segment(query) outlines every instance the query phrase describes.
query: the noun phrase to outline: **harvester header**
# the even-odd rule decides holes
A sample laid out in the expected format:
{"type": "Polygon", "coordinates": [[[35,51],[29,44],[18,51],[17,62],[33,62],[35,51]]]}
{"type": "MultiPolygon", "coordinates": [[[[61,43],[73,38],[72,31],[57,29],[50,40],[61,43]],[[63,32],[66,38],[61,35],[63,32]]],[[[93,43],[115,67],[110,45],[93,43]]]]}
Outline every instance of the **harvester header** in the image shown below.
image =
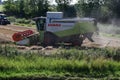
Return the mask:
{"type": "Polygon", "coordinates": [[[25,30],[27,31],[18,32],[13,34],[12,38],[15,42],[20,41],[24,39],[33,34],[35,33],[31,30],[25,30]]]}

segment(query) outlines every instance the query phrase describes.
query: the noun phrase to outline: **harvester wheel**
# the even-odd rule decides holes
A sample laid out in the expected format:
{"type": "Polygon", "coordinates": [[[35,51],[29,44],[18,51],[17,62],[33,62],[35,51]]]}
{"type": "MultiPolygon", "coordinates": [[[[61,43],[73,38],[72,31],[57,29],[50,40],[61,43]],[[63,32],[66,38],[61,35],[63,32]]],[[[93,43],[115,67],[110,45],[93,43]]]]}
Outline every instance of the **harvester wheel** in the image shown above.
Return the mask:
{"type": "Polygon", "coordinates": [[[54,43],[50,37],[45,37],[44,41],[43,45],[44,43],[44,46],[50,46],[54,43]]]}
{"type": "Polygon", "coordinates": [[[81,46],[83,42],[84,41],[80,39],[76,39],[72,41],[72,45],[75,46],[81,46]]]}
{"type": "Polygon", "coordinates": [[[56,42],[57,37],[55,37],[57,36],[50,32],[45,32],[44,37],[44,41],[43,45],[46,46],[54,46],[56,42]]]}

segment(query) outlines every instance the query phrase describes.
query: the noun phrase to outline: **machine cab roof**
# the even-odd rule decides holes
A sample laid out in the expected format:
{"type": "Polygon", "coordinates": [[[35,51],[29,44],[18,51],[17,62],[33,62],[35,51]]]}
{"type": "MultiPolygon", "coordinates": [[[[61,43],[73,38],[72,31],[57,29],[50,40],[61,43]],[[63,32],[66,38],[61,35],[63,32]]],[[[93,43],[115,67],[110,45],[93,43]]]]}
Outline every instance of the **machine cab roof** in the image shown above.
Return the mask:
{"type": "Polygon", "coordinates": [[[45,17],[37,17],[33,18],[34,21],[43,20],[47,18],[45,17]]]}

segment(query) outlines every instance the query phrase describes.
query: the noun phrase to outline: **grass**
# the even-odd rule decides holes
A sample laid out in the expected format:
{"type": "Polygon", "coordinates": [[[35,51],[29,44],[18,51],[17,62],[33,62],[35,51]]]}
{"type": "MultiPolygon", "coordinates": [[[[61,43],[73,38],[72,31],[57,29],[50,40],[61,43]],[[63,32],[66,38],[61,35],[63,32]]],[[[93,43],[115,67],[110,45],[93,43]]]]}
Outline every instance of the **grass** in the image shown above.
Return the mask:
{"type": "Polygon", "coordinates": [[[107,48],[105,49],[84,49],[80,50],[76,49],[65,50],[67,49],[58,50],[57,53],[54,53],[50,55],[46,55],[41,52],[40,51],[35,53],[31,52],[19,52],[17,49],[7,46],[3,47],[0,47],[0,78],[3,79],[9,78],[7,79],[14,78],[30,78],[53,77],[80,77],[85,78],[83,77],[90,78],[98,78],[113,77],[120,77],[120,58],[119,60],[120,55],[119,53],[120,49],[107,48]]]}
{"type": "Polygon", "coordinates": [[[18,23],[14,23],[14,25],[22,26],[26,27],[30,27],[35,28],[37,26],[35,25],[30,24],[18,23]]]}
{"type": "Polygon", "coordinates": [[[104,33],[100,33],[100,35],[108,37],[120,38],[120,34],[110,34],[104,33]]]}

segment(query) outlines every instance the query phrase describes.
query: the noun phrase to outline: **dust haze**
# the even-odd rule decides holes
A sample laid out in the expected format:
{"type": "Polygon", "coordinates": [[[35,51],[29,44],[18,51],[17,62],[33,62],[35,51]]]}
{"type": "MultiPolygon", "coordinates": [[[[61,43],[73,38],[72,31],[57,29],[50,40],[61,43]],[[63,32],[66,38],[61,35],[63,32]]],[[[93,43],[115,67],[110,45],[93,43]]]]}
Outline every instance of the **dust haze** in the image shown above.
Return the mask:
{"type": "Polygon", "coordinates": [[[99,32],[103,33],[112,34],[120,34],[120,26],[115,24],[102,24],[98,23],[99,32]]]}

